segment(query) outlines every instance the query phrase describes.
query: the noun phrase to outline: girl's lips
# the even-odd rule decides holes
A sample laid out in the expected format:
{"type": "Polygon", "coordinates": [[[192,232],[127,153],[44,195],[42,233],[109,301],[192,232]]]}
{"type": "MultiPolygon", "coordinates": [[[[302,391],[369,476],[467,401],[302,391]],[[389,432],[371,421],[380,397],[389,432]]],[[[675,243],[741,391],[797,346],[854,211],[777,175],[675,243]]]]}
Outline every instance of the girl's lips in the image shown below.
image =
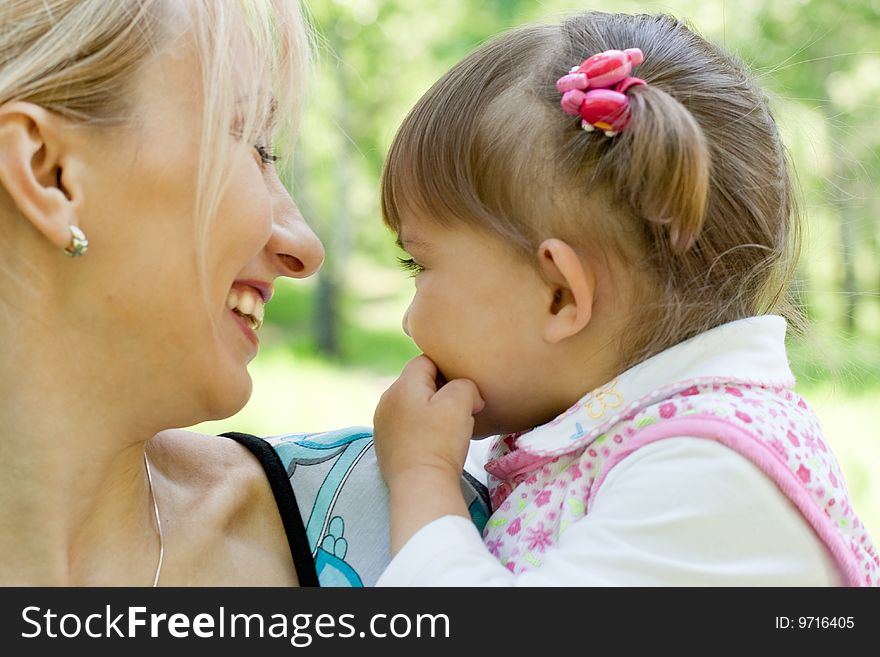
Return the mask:
{"type": "Polygon", "coordinates": [[[259,339],[256,333],[247,323],[243,318],[231,310],[227,309],[227,311],[250,342],[257,348],[259,347],[259,339]]]}

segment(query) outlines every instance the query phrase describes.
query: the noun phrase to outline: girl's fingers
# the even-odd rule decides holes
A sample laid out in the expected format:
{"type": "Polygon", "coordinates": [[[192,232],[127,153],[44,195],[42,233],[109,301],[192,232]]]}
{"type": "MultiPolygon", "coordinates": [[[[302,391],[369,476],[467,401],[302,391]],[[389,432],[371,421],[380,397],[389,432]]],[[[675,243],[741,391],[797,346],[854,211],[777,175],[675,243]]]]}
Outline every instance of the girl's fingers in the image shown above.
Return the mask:
{"type": "Polygon", "coordinates": [[[433,392],[436,388],[437,369],[435,364],[425,355],[420,355],[407,363],[404,367],[398,380],[402,382],[406,385],[423,385],[429,388],[433,392]]]}
{"type": "Polygon", "coordinates": [[[485,403],[481,396],[477,387],[471,380],[465,379],[455,379],[442,387],[433,397],[433,401],[438,403],[447,402],[459,407],[470,408],[473,415],[479,412],[484,408],[485,403]]]}

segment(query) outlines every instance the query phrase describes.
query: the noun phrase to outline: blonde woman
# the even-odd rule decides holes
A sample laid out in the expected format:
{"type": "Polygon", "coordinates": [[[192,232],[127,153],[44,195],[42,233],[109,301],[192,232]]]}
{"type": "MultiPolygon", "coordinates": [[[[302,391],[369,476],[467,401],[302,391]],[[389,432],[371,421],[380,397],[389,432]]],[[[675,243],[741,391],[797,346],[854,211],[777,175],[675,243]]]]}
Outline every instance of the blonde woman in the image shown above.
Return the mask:
{"type": "Polygon", "coordinates": [[[323,249],[278,179],[272,145],[293,132],[281,120],[294,117],[307,45],[296,3],[144,0],[5,0],[0,7],[0,228],[4,253],[0,267],[2,401],[0,419],[0,583],[10,585],[289,585],[313,583],[314,573],[299,579],[292,555],[297,550],[296,517],[282,515],[262,465],[237,441],[164,430],[230,415],[244,405],[252,389],[246,366],[257,352],[259,323],[276,277],[307,278],[322,264],[323,249]]]}

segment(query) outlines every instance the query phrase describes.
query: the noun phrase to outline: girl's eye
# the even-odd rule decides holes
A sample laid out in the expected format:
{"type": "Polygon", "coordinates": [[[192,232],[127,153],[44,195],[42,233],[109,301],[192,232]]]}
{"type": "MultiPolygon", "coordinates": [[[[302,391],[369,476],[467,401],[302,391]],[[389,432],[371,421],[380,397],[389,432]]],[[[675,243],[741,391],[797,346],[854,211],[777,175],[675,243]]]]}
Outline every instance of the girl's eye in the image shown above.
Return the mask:
{"type": "Polygon", "coordinates": [[[254,147],[260,159],[263,164],[268,164],[276,162],[278,158],[272,151],[271,147],[267,147],[257,143],[254,147]]]}
{"type": "Polygon", "coordinates": [[[412,278],[424,271],[424,267],[416,262],[411,258],[406,259],[398,257],[397,259],[400,266],[403,270],[409,273],[412,278]]]}

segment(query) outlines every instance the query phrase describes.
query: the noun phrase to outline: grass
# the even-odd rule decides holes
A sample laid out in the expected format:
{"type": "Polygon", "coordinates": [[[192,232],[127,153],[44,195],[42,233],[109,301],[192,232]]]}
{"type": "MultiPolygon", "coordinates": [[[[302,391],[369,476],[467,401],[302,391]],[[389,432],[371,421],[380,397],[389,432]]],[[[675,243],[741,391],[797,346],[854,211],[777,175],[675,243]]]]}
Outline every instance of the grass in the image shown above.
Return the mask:
{"type": "MultiPolygon", "coordinates": [[[[255,391],[247,407],[230,419],[198,425],[197,430],[212,434],[235,429],[263,435],[325,430],[346,426],[371,424],[375,404],[404,363],[418,352],[400,329],[400,320],[412,290],[400,272],[377,267],[366,261],[356,261],[352,267],[358,274],[343,305],[343,324],[340,332],[341,356],[333,360],[319,358],[312,338],[311,309],[316,287],[312,281],[280,284],[263,330],[263,349],[250,367],[255,391]]],[[[817,334],[808,341],[792,343],[789,350],[798,382],[797,390],[807,398],[819,417],[828,442],[840,461],[855,508],[876,539],[880,540],[880,439],[880,336],[866,329],[855,335],[845,336],[821,316],[816,318],[817,334]]],[[[871,314],[867,326],[880,327],[871,314]]]]}

